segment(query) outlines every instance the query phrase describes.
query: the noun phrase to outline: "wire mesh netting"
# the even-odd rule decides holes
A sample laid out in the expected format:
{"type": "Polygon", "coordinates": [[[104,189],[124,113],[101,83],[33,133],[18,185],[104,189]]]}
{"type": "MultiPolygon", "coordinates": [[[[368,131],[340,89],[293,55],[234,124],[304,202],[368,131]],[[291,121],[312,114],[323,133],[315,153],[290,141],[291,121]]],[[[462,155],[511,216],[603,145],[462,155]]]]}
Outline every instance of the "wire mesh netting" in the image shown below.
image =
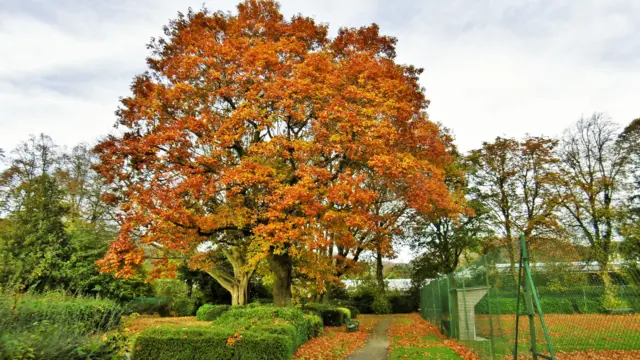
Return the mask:
{"type": "Polygon", "coordinates": [[[608,351],[640,351],[640,273],[637,264],[620,261],[611,261],[605,265],[585,260],[571,247],[548,249],[531,246],[530,259],[531,278],[538,295],[542,315],[535,307],[535,300],[528,302],[524,296],[525,286],[518,290],[519,269],[519,248],[501,248],[471,261],[454,272],[432,280],[421,289],[420,308],[421,316],[438,327],[447,337],[456,339],[470,349],[481,359],[494,359],[513,358],[517,338],[519,358],[532,359],[532,350],[540,354],[551,356],[542,321],[546,326],[552,347],[559,360],[567,353],[597,352],[605,357],[608,351]],[[519,306],[520,317],[515,315],[519,306]]]}

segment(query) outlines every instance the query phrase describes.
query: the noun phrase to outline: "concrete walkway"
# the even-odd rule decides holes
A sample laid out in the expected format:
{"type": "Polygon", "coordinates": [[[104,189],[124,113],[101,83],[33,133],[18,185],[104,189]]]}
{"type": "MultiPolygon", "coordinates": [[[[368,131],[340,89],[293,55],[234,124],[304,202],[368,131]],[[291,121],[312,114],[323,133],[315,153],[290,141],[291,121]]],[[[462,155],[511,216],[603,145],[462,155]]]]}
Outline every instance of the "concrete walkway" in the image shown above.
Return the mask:
{"type": "Polygon", "coordinates": [[[354,353],[347,357],[347,360],[384,360],[388,359],[388,348],[390,344],[389,338],[387,332],[391,324],[392,320],[391,318],[385,318],[376,325],[372,331],[371,336],[365,346],[354,352],[354,353]]]}

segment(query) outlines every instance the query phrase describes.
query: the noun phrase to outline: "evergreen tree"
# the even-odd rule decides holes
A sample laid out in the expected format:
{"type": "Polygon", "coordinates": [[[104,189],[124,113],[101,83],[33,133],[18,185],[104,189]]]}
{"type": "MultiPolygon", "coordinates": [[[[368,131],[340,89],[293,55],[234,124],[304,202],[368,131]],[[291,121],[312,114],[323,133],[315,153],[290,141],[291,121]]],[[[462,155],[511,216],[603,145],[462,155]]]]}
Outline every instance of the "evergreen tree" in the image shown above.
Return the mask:
{"type": "Polygon", "coordinates": [[[64,264],[70,258],[69,237],[65,230],[63,220],[67,210],[62,201],[64,194],[52,176],[44,173],[20,185],[21,191],[24,195],[22,205],[18,210],[10,214],[2,235],[0,250],[3,254],[4,274],[9,286],[18,290],[56,288],[65,284],[64,264]]]}

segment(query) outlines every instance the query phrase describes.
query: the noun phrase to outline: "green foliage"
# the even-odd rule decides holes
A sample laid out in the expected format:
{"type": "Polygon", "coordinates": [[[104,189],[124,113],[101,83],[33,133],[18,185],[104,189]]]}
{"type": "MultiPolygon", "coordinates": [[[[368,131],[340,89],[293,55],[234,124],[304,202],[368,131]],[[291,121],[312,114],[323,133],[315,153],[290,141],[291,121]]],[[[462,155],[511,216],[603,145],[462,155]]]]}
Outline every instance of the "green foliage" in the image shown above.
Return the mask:
{"type": "Polygon", "coordinates": [[[68,280],[68,289],[74,293],[105,297],[122,301],[128,301],[140,296],[148,296],[152,294],[151,286],[145,282],[146,273],[141,272],[128,279],[116,278],[110,273],[100,273],[96,260],[103,258],[109,248],[109,243],[115,236],[114,232],[97,225],[77,221],[67,225],[67,230],[69,234],[70,260],[65,263],[64,270],[65,275],[68,280]]]}
{"type": "Polygon", "coordinates": [[[374,313],[372,306],[376,296],[378,293],[377,285],[373,279],[366,279],[359,283],[355,288],[348,291],[349,303],[358,309],[359,313],[368,314],[374,313]]]}
{"type": "Polygon", "coordinates": [[[85,298],[69,298],[59,294],[33,295],[29,294],[14,298],[7,295],[0,295],[0,359],[116,359],[118,350],[112,337],[104,341],[95,334],[114,327],[118,324],[121,313],[120,307],[114,301],[85,298]]]}
{"type": "Polygon", "coordinates": [[[411,294],[403,293],[391,293],[387,295],[389,301],[391,306],[391,313],[409,313],[417,311],[418,305],[418,301],[419,297],[417,297],[411,294]]]}
{"type": "Polygon", "coordinates": [[[195,315],[198,308],[198,303],[196,299],[188,298],[184,297],[175,299],[169,303],[169,311],[172,316],[191,316],[195,315]]]}
{"type": "Polygon", "coordinates": [[[357,317],[360,313],[359,309],[357,307],[350,305],[345,305],[344,307],[348,309],[349,309],[351,315],[351,319],[356,319],[357,317]]]}
{"type": "Polygon", "coordinates": [[[351,319],[351,312],[348,308],[342,307],[338,307],[337,310],[343,312],[345,316],[345,319],[351,319]]]}
{"type": "MultiPolygon", "coordinates": [[[[508,298],[493,298],[489,299],[486,295],[476,304],[475,309],[476,314],[489,314],[489,304],[491,309],[491,313],[496,314],[516,314],[516,297],[508,298]]],[[[525,307],[522,301],[520,303],[520,313],[524,312],[525,307]]]]}
{"type": "Polygon", "coordinates": [[[339,310],[339,309],[327,304],[308,303],[304,305],[304,309],[315,313],[321,317],[323,321],[324,326],[340,326],[344,325],[346,316],[346,312],[339,310]]]}
{"type": "MultiPolygon", "coordinates": [[[[268,333],[261,331],[246,331],[236,332],[230,329],[220,328],[156,328],[146,330],[139,335],[135,343],[133,355],[133,360],[189,360],[196,359],[203,360],[232,359],[255,360],[280,360],[291,359],[293,352],[293,344],[289,336],[268,333]]],[[[281,328],[277,331],[287,332],[281,328]]]]}
{"type": "Polygon", "coordinates": [[[4,279],[8,280],[8,287],[21,291],[30,289],[35,290],[51,289],[66,286],[64,267],[70,256],[69,240],[64,228],[63,218],[68,211],[63,204],[63,193],[53,177],[45,173],[20,185],[20,189],[23,194],[22,204],[20,208],[9,215],[7,224],[0,240],[0,251],[4,265],[2,271],[4,279]]]}
{"type": "Polygon", "coordinates": [[[112,300],[84,298],[71,298],[56,294],[50,294],[43,296],[32,296],[28,295],[14,304],[15,320],[17,324],[22,325],[45,322],[56,324],[63,324],[71,326],[78,332],[82,334],[90,334],[111,329],[118,325],[123,311],[122,307],[112,300]]]}
{"type": "Polygon", "coordinates": [[[200,307],[197,311],[196,315],[196,319],[202,321],[212,321],[216,319],[225,312],[230,309],[230,305],[219,305],[205,304],[200,307]]]}
{"type": "Polygon", "coordinates": [[[211,328],[155,328],[143,331],[135,340],[133,360],[150,359],[286,359],[291,359],[293,352],[302,344],[312,337],[318,336],[322,331],[322,320],[317,316],[304,314],[300,309],[253,305],[249,307],[232,307],[216,305],[204,305],[198,311],[199,320],[214,313],[217,317],[211,328]]]}
{"type": "Polygon", "coordinates": [[[544,313],[551,314],[568,314],[577,313],[578,309],[570,299],[556,298],[540,298],[540,304],[542,308],[544,313]]]}
{"type": "Polygon", "coordinates": [[[605,293],[602,298],[602,302],[603,306],[606,310],[612,310],[625,309],[629,308],[629,306],[628,302],[621,298],[617,297],[613,294],[607,293],[605,293]]]}
{"type": "Polygon", "coordinates": [[[153,288],[155,297],[167,299],[168,305],[168,311],[171,316],[194,316],[199,306],[199,300],[195,297],[189,297],[190,290],[185,281],[170,279],[158,279],[153,284],[153,288]]]}
{"type": "MultiPolygon", "coordinates": [[[[630,308],[639,311],[640,307],[633,302],[633,299],[624,299],[625,303],[624,307],[606,307],[603,297],[569,296],[564,297],[556,296],[552,297],[546,296],[541,297],[540,302],[542,309],[545,314],[581,314],[604,313],[611,309],[630,308]]],[[[492,314],[515,314],[516,310],[516,297],[510,297],[508,298],[493,298],[490,301],[492,314]]],[[[486,296],[475,307],[476,314],[489,314],[489,301],[486,296]]],[[[520,312],[522,313],[526,310],[521,298],[520,307],[520,312]]],[[[636,304],[640,305],[640,300],[636,304]]]]}
{"type": "Polygon", "coordinates": [[[161,316],[169,316],[169,303],[166,298],[148,297],[140,297],[132,300],[125,305],[125,313],[128,314],[136,313],[141,314],[146,314],[150,315],[157,314],[161,316]]]}
{"type": "Polygon", "coordinates": [[[312,315],[308,314],[309,315],[303,315],[307,323],[308,335],[309,339],[320,336],[323,332],[324,328],[323,325],[323,321],[321,317],[316,315],[312,315]]]}
{"type": "Polygon", "coordinates": [[[224,313],[214,322],[214,326],[219,327],[225,327],[237,329],[248,328],[252,325],[265,325],[272,326],[277,319],[293,325],[296,331],[295,337],[292,341],[294,349],[307,341],[309,337],[307,323],[304,317],[304,313],[299,308],[287,307],[259,306],[261,307],[233,307],[224,313]]]}
{"type": "Polygon", "coordinates": [[[143,280],[143,275],[129,279],[117,279],[109,274],[101,274],[96,264],[105,254],[116,230],[105,215],[108,207],[100,200],[102,181],[91,169],[93,153],[88,145],[77,145],[70,154],[59,155],[51,138],[45,135],[41,135],[21,144],[14,152],[15,156],[11,162],[11,166],[0,174],[0,185],[8,216],[0,222],[0,280],[6,288],[15,291],[38,291],[63,289],[71,293],[112,298],[125,301],[137,296],[150,295],[150,288],[143,280]]]}
{"type": "Polygon", "coordinates": [[[387,298],[384,294],[380,294],[375,297],[373,302],[372,305],[372,309],[375,314],[388,314],[392,312],[391,304],[387,298]]]}

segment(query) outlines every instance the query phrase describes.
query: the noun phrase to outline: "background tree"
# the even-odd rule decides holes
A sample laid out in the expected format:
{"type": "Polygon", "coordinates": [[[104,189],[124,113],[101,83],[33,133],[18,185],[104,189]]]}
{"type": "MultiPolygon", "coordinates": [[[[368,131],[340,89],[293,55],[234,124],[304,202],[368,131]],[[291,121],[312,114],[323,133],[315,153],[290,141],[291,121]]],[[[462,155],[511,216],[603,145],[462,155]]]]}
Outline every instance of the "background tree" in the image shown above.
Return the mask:
{"type": "Polygon", "coordinates": [[[626,170],[630,158],[628,150],[618,140],[619,131],[617,126],[601,113],[594,113],[591,117],[580,119],[573,128],[566,131],[562,139],[560,149],[562,181],[558,189],[562,197],[560,202],[568,218],[566,222],[575,236],[584,244],[588,245],[590,251],[588,258],[597,261],[600,265],[600,274],[605,286],[605,306],[614,300],[609,273],[609,265],[614,248],[613,243],[616,225],[621,213],[622,190],[626,177],[626,170]]]}
{"type": "Polygon", "coordinates": [[[621,247],[623,255],[629,260],[636,261],[640,261],[640,118],[632,121],[622,132],[618,140],[621,146],[630,156],[630,179],[629,198],[625,210],[626,215],[620,230],[623,240],[621,247]]]}
{"type": "Polygon", "coordinates": [[[500,240],[499,245],[505,247],[509,256],[512,274],[516,274],[515,270],[516,256],[518,249],[517,241],[519,234],[523,233],[531,244],[560,236],[562,228],[559,224],[556,214],[559,202],[553,192],[557,178],[555,169],[558,161],[554,153],[558,141],[547,138],[526,136],[520,143],[514,139],[497,138],[493,143],[484,142],[482,148],[471,151],[467,159],[470,165],[469,179],[472,197],[485,205],[489,211],[489,219],[500,240]]]}
{"type": "Polygon", "coordinates": [[[458,266],[463,254],[468,251],[482,251],[482,246],[486,245],[484,239],[489,238],[492,232],[488,221],[489,209],[484,206],[482,201],[475,199],[471,193],[466,175],[469,165],[453,146],[448,150],[456,160],[447,166],[445,180],[450,192],[461,198],[460,202],[465,201],[466,208],[460,212],[451,212],[447,209],[439,209],[428,216],[415,216],[410,224],[411,228],[404,241],[413,250],[416,255],[411,264],[413,288],[418,291],[423,284],[425,279],[437,277],[454,271],[458,266]]]}
{"type": "Polygon", "coordinates": [[[429,212],[433,206],[453,206],[443,179],[443,169],[449,160],[437,126],[428,120],[424,111],[428,103],[418,83],[419,69],[395,64],[395,39],[379,35],[377,25],[356,29],[341,29],[335,39],[328,39],[326,27],[300,15],[286,21],[273,1],[245,1],[238,6],[238,15],[200,11],[178,16],[165,30],[166,37],[150,44],[149,71],[135,78],[132,88],[133,95],[123,100],[117,119],[123,135],[106,138],[96,149],[101,157],[100,170],[116,191],[112,198],[121,202],[123,227],[103,262],[104,269],[125,277],[132,275],[145,259],[140,244],[161,244],[168,250],[193,255],[202,243],[218,244],[230,232],[243,239],[253,256],[246,260],[245,270],[266,258],[274,275],[273,293],[275,305],[290,305],[293,268],[296,262],[315,257],[320,246],[351,239],[334,237],[340,224],[372,224],[368,210],[379,194],[363,185],[373,175],[393,194],[418,211],[429,212]],[[341,211],[344,207],[363,211],[341,211]]]}
{"type": "Polygon", "coordinates": [[[20,201],[19,210],[12,212],[8,218],[10,222],[0,241],[0,251],[3,255],[4,279],[8,280],[9,287],[20,291],[64,287],[67,282],[64,269],[65,263],[69,260],[70,252],[68,247],[69,239],[64,227],[63,218],[67,212],[67,208],[62,204],[63,193],[52,176],[47,173],[43,173],[20,185],[20,201]]]}
{"type": "Polygon", "coordinates": [[[96,190],[103,186],[97,174],[91,168],[94,157],[86,145],[80,145],[69,153],[55,145],[50,137],[43,135],[32,136],[10,153],[8,168],[1,173],[6,216],[0,224],[0,276],[13,290],[27,290],[62,289],[72,293],[97,295],[124,300],[150,293],[150,288],[140,276],[125,281],[116,279],[110,274],[100,274],[95,262],[104,256],[117,230],[117,224],[108,219],[108,209],[100,199],[101,192],[96,190]],[[83,161],[68,162],[75,158],[83,161]]]}
{"type": "Polygon", "coordinates": [[[3,210],[8,212],[20,210],[23,203],[23,198],[27,195],[24,191],[23,186],[27,184],[32,180],[39,176],[46,174],[53,176],[58,167],[60,156],[58,148],[50,137],[44,134],[36,135],[31,135],[28,140],[19,144],[11,153],[8,168],[3,171],[0,178],[0,194],[2,197],[3,210]]]}

